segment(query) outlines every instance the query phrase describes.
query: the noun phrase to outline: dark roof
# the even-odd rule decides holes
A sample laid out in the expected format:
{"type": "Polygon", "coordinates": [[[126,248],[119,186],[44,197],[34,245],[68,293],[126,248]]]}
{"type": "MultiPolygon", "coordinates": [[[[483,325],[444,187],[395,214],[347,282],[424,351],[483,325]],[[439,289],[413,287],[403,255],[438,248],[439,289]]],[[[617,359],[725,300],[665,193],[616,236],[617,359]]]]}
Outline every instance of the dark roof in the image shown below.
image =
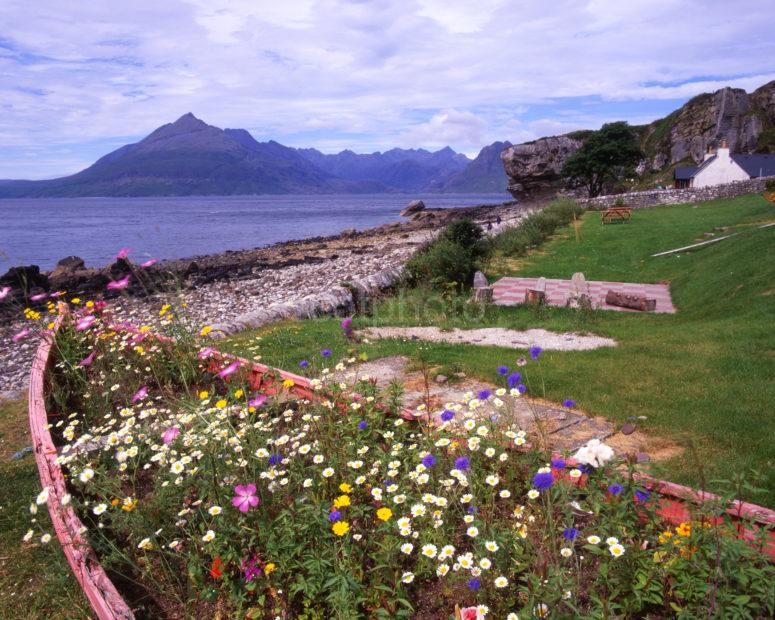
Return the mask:
{"type": "Polygon", "coordinates": [[[730,156],[751,178],[775,175],[775,154],[734,154],[730,156]]]}
{"type": "Polygon", "coordinates": [[[677,180],[688,180],[692,178],[697,170],[697,167],[677,167],[674,172],[674,178],[677,180]]]}

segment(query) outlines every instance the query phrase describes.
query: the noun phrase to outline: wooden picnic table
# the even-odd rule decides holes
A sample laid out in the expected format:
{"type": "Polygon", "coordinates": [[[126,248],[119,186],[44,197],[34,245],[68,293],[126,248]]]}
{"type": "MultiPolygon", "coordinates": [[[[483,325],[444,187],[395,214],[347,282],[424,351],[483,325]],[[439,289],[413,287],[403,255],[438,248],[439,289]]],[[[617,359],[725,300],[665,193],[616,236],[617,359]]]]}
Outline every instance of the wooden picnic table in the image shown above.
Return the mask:
{"type": "Polygon", "coordinates": [[[629,222],[631,218],[632,208],[627,206],[614,206],[604,210],[601,214],[601,224],[617,220],[621,222],[629,222]]]}

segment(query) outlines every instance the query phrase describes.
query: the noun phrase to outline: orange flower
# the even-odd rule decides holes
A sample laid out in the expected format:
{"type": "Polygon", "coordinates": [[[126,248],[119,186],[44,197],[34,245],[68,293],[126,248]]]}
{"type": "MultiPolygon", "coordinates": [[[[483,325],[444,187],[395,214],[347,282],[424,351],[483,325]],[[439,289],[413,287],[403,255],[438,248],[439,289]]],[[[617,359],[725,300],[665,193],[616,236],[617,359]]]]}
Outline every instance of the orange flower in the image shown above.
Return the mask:
{"type": "Polygon", "coordinates": [[[211,567],[210,574],[213,579],[218,579],[222,576],[222,572],[221,568],[222,564],[220,557],[216,557],[213,562],[211,567]]]}

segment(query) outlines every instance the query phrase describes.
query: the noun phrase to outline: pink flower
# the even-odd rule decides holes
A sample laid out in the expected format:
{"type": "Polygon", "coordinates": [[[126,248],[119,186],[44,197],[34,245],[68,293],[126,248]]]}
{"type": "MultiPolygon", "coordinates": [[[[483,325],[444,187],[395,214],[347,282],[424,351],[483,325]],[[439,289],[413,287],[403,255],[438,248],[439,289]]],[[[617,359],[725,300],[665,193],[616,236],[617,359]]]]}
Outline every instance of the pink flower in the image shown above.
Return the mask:
{"type": "Polygon", "coordinates": [[[82,331],[88,329],[97,319],[92,315],[88,315],[83,317],[77,322],[76,327],[76,331],[82,331]]]}
{"type": "Polygon", "coordinates": [[[469,607],[461,609],[461,615],[464,620],[480,620],[484,618],[484,615],[480,614],[479,613],[476,607],[469,607]]]}
{"type": "Polygon", "coordinates": [[[59,290],[61,291],[56,291],[50,294],[49,297],[53,298],[57,298],[63,296],[67,292],[59,290]]]}
{"type": "Polygon", "coordinates": [[[126,288],[129,284],[131,278],[131,274],[130,274],[118,280],[109,282],[107,285],[107,290],[117,290],[126,288]]]}
{"type": "Polygon", "coordinates": [[[132,250],[128,248],[123,248],[121,249],[120,249],[116,256],[116,260],[122,259],[126,260],[129,254],[132,250]]]}
{"type": "Polygon", "coordinates": [[[147,396],[148,392],[148,391],[147,387],[143,386],[136,392],[132,398],[132,403],[135,403],[141,400],[147,396]]]}
{"type": "Polygon", "coordinates": [[[214,349],[210,347],[207,347],[199,351],[198,356],[199,360],[204,359],[210,356],[214,351],[214,349]]]}
{"type": "Polygon", "coordinates": [[[10,292],[12,288],[7,286],[0,289],[0,300],[2,300],[6,298],[10,292]]]}
{"type": "Polygon", "coordinates": [[[267,398],[265,395],[259,395],[252,399],[248,403],[249,407],[257,408],[261,406],[266,402],[267,398]]]}
{"type": "Polygon", "coordinates": [[[90,365],[93,361],[96,355],[96,350],[90,354],[79,362],[77,366],[82,367],[90,365]]]}
{"type": "Polygon", "coordinates": [[[158,260],[154,258],[144,262],[139,266],[142,268],[146,268],[150,267],[158,262],[158,260]]]}
{"type": "Polygon", "coordinates": [[[224,378],[232,374],[237,370],[240,365],[239,361],[235,361],[230,364],[226,367],[220,372],[216,375],[220,378],[224,378]]]}
{"type": "Polygon", "coordinates": [[[16,343],[25,338],[32,332],[29,328],[24,328],[12,337],[12,343],[16,343]]]}
{"type": "Polygon", "coordinates": [[[254,484],[248,484],[246,485],[238,485],[234,487],[235,495],[232,500],[232,504],[242,512],[245,513],[252,507],[259,505],[259,499],[256,494],[256,488],[254,484]]]}
{"type": "Polygon", "coordinates": [[[41,293],[30,296],[30,300],[36,302],[46,298],[49,295],[46,293],[41,293]]]}
{"type": "Polygon", "coordinates": [[[163,434],[162,438],[165,445],[169,445],[180,433],[180,429],[176,426],[173,426],[166,430],[163,434]]]}

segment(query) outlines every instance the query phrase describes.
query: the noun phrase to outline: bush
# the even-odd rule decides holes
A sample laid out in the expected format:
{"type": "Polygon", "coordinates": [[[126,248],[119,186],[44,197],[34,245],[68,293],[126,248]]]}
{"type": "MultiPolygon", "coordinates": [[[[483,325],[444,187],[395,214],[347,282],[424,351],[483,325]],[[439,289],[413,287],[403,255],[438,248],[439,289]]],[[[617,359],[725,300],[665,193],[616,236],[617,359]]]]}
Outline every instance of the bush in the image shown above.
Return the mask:
{"type": "Polygon", "coordinates": [[[495,244],[503,253],[509,256],[523,256],[532,248],[537,246],[554,233],[556,229],[569,223],[584,212],[584,208],[576,202],[567,198],[561,198],[552,202],[543,210],[532,213],[525,218],[519,226],[508,229],[495,238],[495,244]]]}
{"type": "Polygon", "coordinates": [[[411,281],[415,283],[425,282],[435,288],[445,288],[452,284],[460,290],[471,284],[474,273],[489,256],[492,244],[485,237],[482,228],[469,219],[462,219],[454,222],[446,227],[435,241],[412,258],[406,265],[406,271],[411,281]]]}
{"type": "Polygon", "coordinates": [[[769,192],[775,192],[775,179],[770,179],[765,182],[765,190],[769,192]]]}

